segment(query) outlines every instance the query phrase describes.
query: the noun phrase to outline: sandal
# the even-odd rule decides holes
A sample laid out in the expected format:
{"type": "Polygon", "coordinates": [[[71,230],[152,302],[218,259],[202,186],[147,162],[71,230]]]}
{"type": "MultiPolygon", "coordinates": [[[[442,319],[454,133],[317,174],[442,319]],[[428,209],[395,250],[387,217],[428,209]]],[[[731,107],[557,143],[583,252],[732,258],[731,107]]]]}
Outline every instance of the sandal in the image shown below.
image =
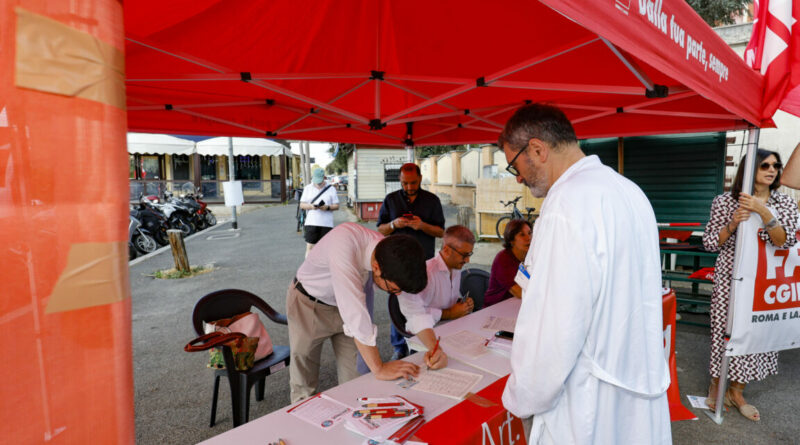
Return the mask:
{"type": "Polygon", "coordinates": [[[752,421],[756,422],[760,421],[760,414],[757,408],[750,404],[745,404],[740,406],[735,404],[732,398],[729,396],[728,391],[732,390],[741,393],[743,392],[743,388],[741,388],[734,386],[730,386],[724,397],[724,402],[725,406],[730,406],[736,407],[741,414],[745,417],[752,421]]]}

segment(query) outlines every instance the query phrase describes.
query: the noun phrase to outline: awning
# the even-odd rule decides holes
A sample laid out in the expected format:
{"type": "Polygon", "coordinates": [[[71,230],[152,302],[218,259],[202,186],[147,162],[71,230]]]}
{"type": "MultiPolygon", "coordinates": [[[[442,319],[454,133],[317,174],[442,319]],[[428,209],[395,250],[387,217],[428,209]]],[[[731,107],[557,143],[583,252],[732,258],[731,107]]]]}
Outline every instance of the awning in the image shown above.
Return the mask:
{"type": "Polygon", "coordinates": [[[190,155],[194,153],[194,142],[167,135],[159,134],[135,133],[127,133],[127,149],[129,154],[158,154],[181,155],[190,155]]]}
{"type": "MultiPolygon", "coordinates": [[[[254,156],[277,156],[283,154],[291,156],[291,150],[282,144],[265,139],[238,137],[233,137],[233,151],[235,156],[241,156],[245,155],[254,156]]],[[[197,153],[205,156],[209,155],[216,156],[229,154],[229,143],[227,137],[217,137],[204,140],[197,143],[197,153]]]]}
{"type": "Polygon", "coordinates": [[[129,127],[139,131],[271,137],[299,140],[345,142],[377,146],[434,145],[494,142],[511,112],[528,101],[553,103],[565,110],[580,138],[733,130],[759,124],[763,78],[747,66],[685,2],[556,0],[503,2],[472,0],[318,0],[311,3],[292,0],[256,0],[234,4],[220,1],[181,1],[178,6],[162,0],[124,2],[126,34],[126,89],[129,127]]]}

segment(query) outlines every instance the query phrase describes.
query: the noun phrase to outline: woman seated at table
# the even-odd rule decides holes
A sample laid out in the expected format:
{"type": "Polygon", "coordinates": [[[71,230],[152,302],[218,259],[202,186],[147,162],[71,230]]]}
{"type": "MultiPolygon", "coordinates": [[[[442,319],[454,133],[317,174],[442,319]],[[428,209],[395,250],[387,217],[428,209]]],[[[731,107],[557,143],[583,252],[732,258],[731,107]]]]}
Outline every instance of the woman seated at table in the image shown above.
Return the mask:
{"type": "Polygon", "coordinates": [[[497,254],[493,262],[491,270],[489,284],[484,296],[484,308],[512,297],[521,298],[523,289],[514,281],[520,263],[525,259],[531,243],[532,235],[531,224],[524,220],[511,220],[507,225],[504,231],[504,249],[497,254]]]}

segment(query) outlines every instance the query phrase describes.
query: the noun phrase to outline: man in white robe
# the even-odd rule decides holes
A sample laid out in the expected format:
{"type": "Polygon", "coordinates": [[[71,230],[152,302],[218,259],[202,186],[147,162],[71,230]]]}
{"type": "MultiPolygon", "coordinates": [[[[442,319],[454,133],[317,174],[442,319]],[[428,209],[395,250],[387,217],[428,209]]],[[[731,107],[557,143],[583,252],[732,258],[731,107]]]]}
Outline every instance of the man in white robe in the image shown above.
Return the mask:
{"type": "Polygon", "coordinates": [[[511,356],[512,371],[502,398],[505,407],[520,418],[533,416],[529,444],[671,444],[670,418],[666,391],[670,381],[663,346],[660,259],[656,221],[651,205],[639,187],[600,162],[597,156],[585,156],[578,145],[573,128],[564,114],[554,107],[534,103],[518,110],[506,125],[499,142],[509,162],[508,169],[538,197],[546,197],[534,227],[532,244],[536,246],[526,259],[531,278],[523,296],[511,356]]]}

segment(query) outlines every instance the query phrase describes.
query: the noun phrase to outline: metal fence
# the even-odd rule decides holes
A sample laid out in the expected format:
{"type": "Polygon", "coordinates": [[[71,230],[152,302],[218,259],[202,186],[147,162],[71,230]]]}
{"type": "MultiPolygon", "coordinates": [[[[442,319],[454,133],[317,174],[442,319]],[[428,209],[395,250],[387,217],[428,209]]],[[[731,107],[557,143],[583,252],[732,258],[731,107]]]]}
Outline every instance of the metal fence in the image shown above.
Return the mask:
{"type": "MultiPolygon", "coordinates": [[[[178,196],[194,189],[193,182],[182,180],[138,180],[130,179],[130,202],[137,202],[141,195],[149,196],[153,195],[163,198],[166,191],[178,196]]],[[[245,202],[255,203],[262,202],[279,202],[281,198],[281,180],[241,180],[245,202]]],[[[225,181],[205,180],[201,182],[200,189],[205,201],[212,203],[224,202],[224,190],[222,184],[225,181]]],[[[289,188],[287,184],[287,197],[288,199],[289,188]]]]}

